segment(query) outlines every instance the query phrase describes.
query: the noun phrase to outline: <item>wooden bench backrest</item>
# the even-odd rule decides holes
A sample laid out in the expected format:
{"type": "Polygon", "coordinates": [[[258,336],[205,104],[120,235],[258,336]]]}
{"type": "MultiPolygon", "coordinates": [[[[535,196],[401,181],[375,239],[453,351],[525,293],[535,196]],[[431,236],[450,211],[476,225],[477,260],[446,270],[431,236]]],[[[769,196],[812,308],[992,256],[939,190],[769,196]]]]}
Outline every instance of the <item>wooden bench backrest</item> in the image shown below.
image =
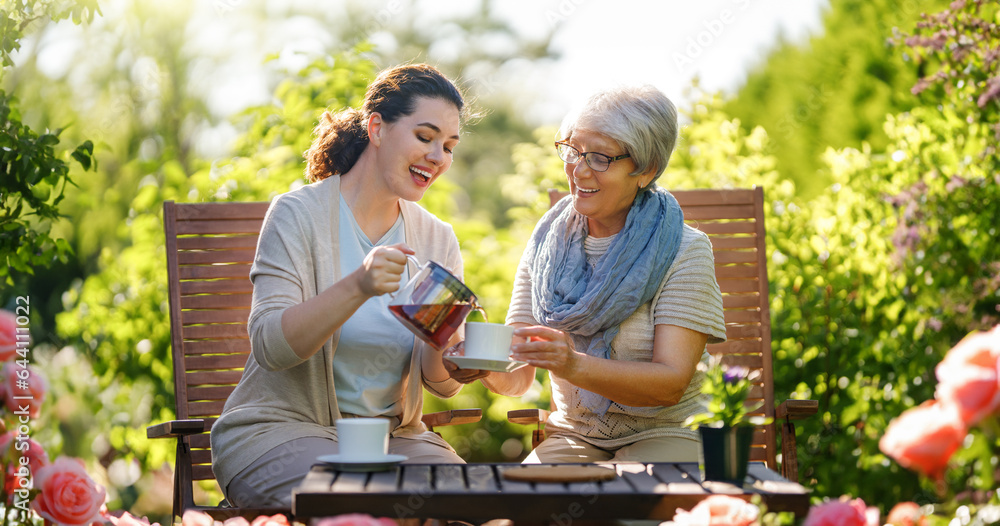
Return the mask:
{"type": "Polygon", "coordinates": [[[215,480],[211,465],[209,430],[222,411],[225,401],[238,383],[250,352],[247,325],[251,303],[252,289],[249,274],[261,225],[268,206],[266,202],[236,203],[179,204],[168,201],[164,205],[169,301],[177,419],[202,418],[206,420],[206,432],[189,437],[192,456],[191,472],[193,480],[215,480]]]}
{"type": "MultiPolygon", "coordinates": [[[[770,469],[776,469],[775,405],[771,348],[771,330],[768,303],[768,282],[766,264],[763,188],[757,187],[750,189],[739,189],[671,191],[684,211],[685,222],[707,234],[712,242],[715,261],[716,277],[722,292],[727,339],[724,343],[707,345],[710,354],[723,356],[723,364],[741,365],[760,372],[759,381],[752,387],[750,402],[763,402],[763,406],[753,414],[771,417],[772,423],[757,428],[751,452],[751,461],[763,461],[770,469]]],[[[550,205],[567,194],[550,190],[550,205]]]]}

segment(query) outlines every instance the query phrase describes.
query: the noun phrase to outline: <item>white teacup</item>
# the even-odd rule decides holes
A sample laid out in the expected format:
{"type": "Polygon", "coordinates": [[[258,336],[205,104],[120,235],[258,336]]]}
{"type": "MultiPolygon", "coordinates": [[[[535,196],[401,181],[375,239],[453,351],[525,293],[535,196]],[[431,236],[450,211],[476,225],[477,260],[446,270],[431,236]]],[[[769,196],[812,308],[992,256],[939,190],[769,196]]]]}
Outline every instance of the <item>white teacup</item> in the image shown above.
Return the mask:
{"type": "Polygon", "coordinates": [[[351,461],[375,461],[384,460],[387,456],[389,437],[389,420],[385,418],[344,418],[336,421],[340,456],[351,461]]]}
{"type": "Polygon", "coordinates": [[[512,342],[514,328],[503,324],[480,322],[466,322],[465,334],[464,355],[467,357],[503,361],[509,361],[510,349],[512,342]]]}

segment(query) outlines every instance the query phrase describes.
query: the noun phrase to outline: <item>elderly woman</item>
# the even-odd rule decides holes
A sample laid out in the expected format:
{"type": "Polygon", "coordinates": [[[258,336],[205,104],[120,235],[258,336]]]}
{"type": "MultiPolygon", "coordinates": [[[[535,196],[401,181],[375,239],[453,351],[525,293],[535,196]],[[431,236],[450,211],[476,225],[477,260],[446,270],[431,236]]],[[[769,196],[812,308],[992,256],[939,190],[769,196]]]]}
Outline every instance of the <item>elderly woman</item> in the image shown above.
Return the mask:
{"type": "Polygon", "coordinates": [[[481,381],[498,394],[521,395],[530,387],[537,366],[549,371],[554,409],[547,424],[550,435],[524,462],[659,461],[697,461],[699,450],[698,434],[682,425],[688,417],[702,411],[700,388],[704,374],[696,366],[708,360],[705,343],[725,341],[721,293],[715,278],[712,248],[707,235],[684,224],[682,212],[672,194],[654,184],[667,166],[679,132],[675,107],[661,92],[650,86],[600,92],[563,122],[555,147],[564,164],[571,194],[556,204],[538,223],[518,267],[506,323],[517,327],[511,357],[530,365],[511,373],[492,373],[481,381]]]}

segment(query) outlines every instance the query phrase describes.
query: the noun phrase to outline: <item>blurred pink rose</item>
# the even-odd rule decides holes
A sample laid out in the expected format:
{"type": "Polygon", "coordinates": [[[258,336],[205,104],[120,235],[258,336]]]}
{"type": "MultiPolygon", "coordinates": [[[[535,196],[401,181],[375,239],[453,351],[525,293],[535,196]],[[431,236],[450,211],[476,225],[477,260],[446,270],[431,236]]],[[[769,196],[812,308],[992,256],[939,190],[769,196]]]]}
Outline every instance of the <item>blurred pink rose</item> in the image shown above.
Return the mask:
{"type": "Polygon", "coordinates": [[[17,349],[16,343],[17,327],[15,314],[6,310],[0,310],[0,362],[4,362],[14,357],[17,349]]]}
{"type": "Polygon", "coordinates": [[[34,486],[41,491],[32,503],[32,507],[43,519],[67,526],[85,526],[101,519],[100,511],[106,495],[105,489],[94,482],[86,472],[82,460],[74,458],[59,457],[53,463],[38,470],[34,475],[34,486]]]}
{"type": "Polygon", "coordinates": [[[3,364],[1,381],[6,386],[4,390],[7,408],[16,416],[24,416],[22,409],[27,409],[27,417],[37,418],[48,390],[48,383],[46,377],[36,368],[30,365],[26,368],[14,362],[7,362],[3,364]],[[29,398],[16,398],[18,397],[31,397],[29,398]]]}
{"type": "Polygon", "coordinates": [[[30,474],[34,474],[41,468],[49,464],[48,456],[41,445],[33,439],[23,437],[16,441],[18,434],[15,430],[0,435],[0,459],[8,460],[3,487],[7,495],[13,495],[14,490],[28,488],[28,483],[21,484],[21,478],[30,478],[30,474]],[[17,460],[25,456],[28,460],[26,472],[20,471],[20,462],[17,460]]]}
{"type": "Polygon", "coordinates": [[[914,502],[907,501],[896,504],[890,511],[887,518],[887,524],[894,526],[920,526],[926,523],[920,510],[920,506],[914,502]]]}
{"type": "Polygon", "coordinates": [[[250,526],[290,526],[288,519],[284,514],[276,514],[272,516],[261,515],[255,518],[250,524],[250,526]]]}
{"type": "Polygon", "coordinates": [[[802,526],[865,526],[869,525],[866,513],[867,507],[862,499],[849,500],[844,498],[836,501],[830,501],[814,506],[810,509],[802,526]]]}
{"type": "Polygon", "coordinates": [[[377,518],[364,514],[346,514],[338,516],[323,518],[316,522],[313,526],[394,526],[397,524],[394,520],[386,518],[377,518]]]}
{"type": "Polygon", "coordinates": [[[107,515],[107,520],[111,522],[115,526],[159,526],[159,523],[150,523],[147,517],[138,518],[125,511],[119,518],[112,515],[107,515]]]}
{"type": "Polygon", "coordinates": [[[880,450],[907,468],[920,471],[933,478],[941,478],[951,456],[961,445],[966,433],[966,428],[956,412],[947,409],[935,400],[930,400],[918,406],[905,411],[890,423],[879,443],[880,450]]]}
{"type": "Polygon", "coordinates": [[[214,526],[214,519],[209,515],[207,513],[193,510],[187,510],[182,517],[182,526],[214,526]]]}
{"type": "Polygon", "coordinates": [[[760,511],[756,506],[741,499],[724,495],[713,495],[701,501],[688,512],[678,508],[672,521],[676,526],[750,526],[755,523],[760,511]]]}
{"type": "Polygon", "coordinates": [[[935,396],[941,403],[954,408],[968,428],[1000,408],[1000,324],[988,332],[975,333],[965,338],[949,351],[936,368],[936,374],[938,381],[935,396]]]}

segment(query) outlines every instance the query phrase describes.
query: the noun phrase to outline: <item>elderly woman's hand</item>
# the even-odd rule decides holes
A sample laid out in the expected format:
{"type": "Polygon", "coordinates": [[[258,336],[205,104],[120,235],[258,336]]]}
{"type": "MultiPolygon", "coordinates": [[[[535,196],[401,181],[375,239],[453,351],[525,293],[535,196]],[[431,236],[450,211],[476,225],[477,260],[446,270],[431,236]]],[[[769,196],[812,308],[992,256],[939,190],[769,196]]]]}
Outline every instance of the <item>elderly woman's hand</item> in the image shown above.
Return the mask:
{"type": "Polygon", "coordinates": [[[577,352],[570,336],[562,331],[542,326],[530,326],[516,329],[513,335],[517,338],[522,338],[526,340],[512,345],[512,359],[525,362],[533,366],[546,369],[560,377],[568,379],[572,377],[582,362],[583,355],[577,352]]]}
{"type": "Polygon", "coordinates": [[[464,356],[464,340],[444,351],[442,356],[443,358],[443,363],[451,378],[463,384],[467,384],[479,379],[489,376],[490,371],[474,369],[463,369],[447,359],[450,356],[464,356]]]}

